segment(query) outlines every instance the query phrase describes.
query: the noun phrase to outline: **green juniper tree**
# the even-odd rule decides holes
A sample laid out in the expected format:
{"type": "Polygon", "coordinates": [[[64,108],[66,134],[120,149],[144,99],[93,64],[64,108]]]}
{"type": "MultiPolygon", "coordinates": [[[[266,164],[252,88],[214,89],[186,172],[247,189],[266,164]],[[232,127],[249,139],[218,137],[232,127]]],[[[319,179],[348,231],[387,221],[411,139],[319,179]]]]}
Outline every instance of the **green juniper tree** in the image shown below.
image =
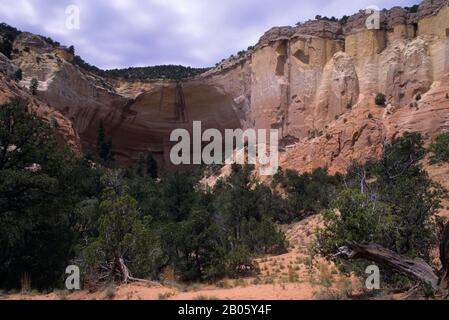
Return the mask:
{"type": "Polygon", "coordinates": [[[139,214],[137,201],[125,191],[119,192],[114,188],[109,187],[104,190],[101,201],[99,204],[98,235],[90,240],[90,244],[84,249],[81,255],[86,275],[92,281],[115,281],[126,282],[131,280],[135,277],[148,277],[154,274],[156,262],[160,257],[157,241],[151,231],[149,219],[142,219],[139,214]]]}
{"type": "Polygon", "coordinates": [[[17,69],[17,70],[14,75],[14,79],[17,81],[21,81],[23,78],[23,74],[22,69],[17,69]]]}
{"type": "Polygon", "coordinates": [[[153,153],[149,152],[147,156],[146,164],[147,174],[149,176],[153,179],[156,179],[158,176],[158,165],[153,155],[153,153]]]}
{"type": "Polygon", "coordinates": [[[104,127],[103,122],[100,122],[97,133],[97,151],[98,155],[102,161],[106,164],[109,164],[114,161],[113,152],[112,138],[107,138],[106,136],[104,127]]]}
{"type": "Polygon", "coordinates": [[[13,48],[13,43],[14,41],[21,32],[21,31],[17,30],[17,29],[10,26],[5,23],[0,23],[0,52],[10,59],[12,58],[13,48]]]}
{"type": "Polygon", "coordinates": [[[18,101],[14,101],[8,104],[0,106],[0,271],[0,288],[17,288],[20,284],[19,279],[24,274],[28,274],[33,288],[46,288],[55,284],[62,276],[72,254],[74,234],[71,228],[71,209],[79,200],[82,187],[78,173],[82,168],[70,151],[60,149],[49,126],[32,113],[28,112],[27,108],[18,101]]]}
{"type": "Polygon", "coordinates": [[[377,93],[376,98],[375,96],[375,101],[376,105],[381,106],[385,106],[386,102],[386,98],[385,94],[381,93],[377,93]]]}
{"type": "Polygon", "coordinates": [[[36,78],[32,78],[32,80],[30,82],[30,90],[33,95],[36,95],[37,93],[38,88],[39,84],[39,82],[36,78]]]}
{"type": "Polygon", "coordinates": [[[378,161],[369,163],[363,166],[355,165],[350,169],[346,177],[345,188],[331,205],[330,209],[324,211],[324,227],[318,231],[318,251],[327,256],[332,257],[340,247],[351,241],[362,243],[376,243],[399,254],[408,256],[412,258],[420,257],[431,264],[431,252],[437,243],[437,220],[436,213],[440,206],[440,202],[445,192],[442,187],[431,180],[426,172],[421,166],[420,161],[425,155],[421,134],[407,133],[385,147],[384,156],[378,161]]]}
{"type": "Polygon", "coordinates": [[[311,173],[298,174],[298,172],[291,170],[284,171],[280,170],[273,180],[272,188],[281,187],[288,197],[286,201],[278,201],[279,205],[279,212],[276,219],[282,223],[289,223],[300,220],[314,214],[318,213],[322,210],[329,207],[330,202],[335,198],[338,193],[342,180],[342,176],[338,174],[334,176],[329,175],[327,169],[318,168],[311,173]]]}
{"type": "Polygon", "coordinates": [[[431,156],[431,163],[449,162],[449,133],[443,133],[437,137],[436,141],[432,144],[431,145],[429,149],[432,155],[431,156]]]}
{"type": "Polygon", "coordinates": [[[145,175],[145,164],[146,166],[145,159],[143,153],[139,153],[138,159],[136,165],[136,172],[137,176],[142,177],[146,176],[145,175]]]}

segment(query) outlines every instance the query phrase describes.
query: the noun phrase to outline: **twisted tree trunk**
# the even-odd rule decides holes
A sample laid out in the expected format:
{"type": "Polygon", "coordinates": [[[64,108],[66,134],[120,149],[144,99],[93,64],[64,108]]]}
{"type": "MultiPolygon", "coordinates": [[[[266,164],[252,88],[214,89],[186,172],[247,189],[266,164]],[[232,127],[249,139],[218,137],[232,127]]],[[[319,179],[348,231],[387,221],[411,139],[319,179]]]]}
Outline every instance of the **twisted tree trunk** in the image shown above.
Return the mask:
{"type": "Polygon", "coordinates": [[[159,283],[143,279],[136,278],[131,276],[131,275],[128,268],[124,262],[123,258],[120,258],[119,260],[120,272],[122,280],[122,283],[126,284],[132,282],[142,282],[155,286],[162,286],[159,283]]]}

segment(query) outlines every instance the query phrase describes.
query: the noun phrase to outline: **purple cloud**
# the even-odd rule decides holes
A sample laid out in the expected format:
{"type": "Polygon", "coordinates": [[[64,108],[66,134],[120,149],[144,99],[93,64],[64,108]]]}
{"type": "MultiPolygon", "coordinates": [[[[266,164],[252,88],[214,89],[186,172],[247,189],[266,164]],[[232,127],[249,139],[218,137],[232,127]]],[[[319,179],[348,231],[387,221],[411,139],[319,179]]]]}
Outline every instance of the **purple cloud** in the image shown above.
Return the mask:
{"type": "Polygon", "coordinates": [[[0,20],[16,27],[22,30],[49,36],[65,45],[75,45],[78,54],[90,63],[103,68],[115,68],[164,64],[180,64],[198,67],[210,66],[234,53],[255,44],[260,36],[271,27],[282,25],[293,25],[297,22],[310,19],[317,15],[342,17],[374,4],[380,8],[389,8],[395,6],[410,6],[419,2],[418,0],[318,0],[305,2],[294,0],[109,0],[6,0],[0,0],[0,20]],[[70,30],[65,27],[66,15],[66,7],[73,4],[80,8],[80,30],[70,30]]]}

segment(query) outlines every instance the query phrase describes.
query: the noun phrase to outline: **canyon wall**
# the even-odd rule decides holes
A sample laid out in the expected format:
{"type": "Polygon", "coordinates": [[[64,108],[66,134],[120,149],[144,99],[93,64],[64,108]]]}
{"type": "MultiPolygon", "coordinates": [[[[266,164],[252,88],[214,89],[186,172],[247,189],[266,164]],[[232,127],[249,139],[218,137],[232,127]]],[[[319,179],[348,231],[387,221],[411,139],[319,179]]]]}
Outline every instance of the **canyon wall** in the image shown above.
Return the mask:
{"type": "Polygon", "coordinates": [[[252,75],[250,90],[251,101],[248,108],[255,128],[279,128],[283,141],[282,166],[299,170],[311,170],[318,167],[328,167],[331,172],[344,172],[353,161],[366,161],[380,156],[385,143],[406,131],[422,132],[429,142],[438,134],[448,129],[449,87],[449,1],[424,1],[417,12],[413,13],[398,7],[381,12],[380,30],[367,30],[365,23],[367,16],[363,11],[350,17],[345,25],[330,21],[311,21],[296,27],[273,28],[262,37],[246,63],[250,66],[252,75]],[[377,93],[385,93],[388,102],[385,108],[376,106],[374,102],[377,93]]]}
{"type": "Polygon", "coordinates": [[[0,58],[0,105],[8,103],[13,100],[17,99],[27,106],[29,110],[41,118],[54,129],[57,139],[61,146],[67,146],[78,155],[82,154],[81,140],[71,121],[60,112],[49,106],[46,102],[32,94],[17,83],[12,77],[14,77],[14,72],[19,68],[8,60],[0,58]]]}
{"type": "Polygon", "coordinates": [[[295,27],[277,27],[268,31],[254,48],[222,62],[213,69],[195,78],[179,82],[163,80],[145,81],[129,81],[118,79],[105,79],[81,69],[73,63],[73,57],[65,50],[53,47],[35,35],[23,33],[15,41],[13,63],[23,70],[22,86],[26,88],[33,77],[40,81],[38,97],[66,118],[71,120],[85,150],[95,149],[96,130],[101,122],[105,125],[107,134],[113,138],[116,159],[123,164],[132,164],[140,153],[154,152],[160,165],[169,169],[170,132],[178,128],[191,129],[192,121],[201,120],[204,129],[251,128],[279,129],[281,138],[282,166],[303,171],[326,165],[332,172],[343,171],[354,161],[364,161],[379,156],[385,143],[390,139],[406,131],[421,131],[430,141],[437,134],[448,129],[449,88],[449,4],[447,0],[425,0],[416,12],[397,7],[381,12],[380,30],[367,30],[365,23],[367,15],[362,11],[350,17],[346,23],[323,20],[306,22],[295,27]],[[384,108],[375,105],[374,98],[379,91],[387,96],[388,105],[384,108]]]}

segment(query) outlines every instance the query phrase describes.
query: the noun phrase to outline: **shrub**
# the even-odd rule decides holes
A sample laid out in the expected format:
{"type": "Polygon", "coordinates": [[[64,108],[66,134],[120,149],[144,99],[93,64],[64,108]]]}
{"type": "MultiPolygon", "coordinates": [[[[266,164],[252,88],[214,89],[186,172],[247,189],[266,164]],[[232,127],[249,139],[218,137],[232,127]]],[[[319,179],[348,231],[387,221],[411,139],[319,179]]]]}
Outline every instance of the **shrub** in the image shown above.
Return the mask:
{"type": "Polygon", "coordinates": [[[10,59],[12,59],[11,58],[13,43],[16,38],[21,32],[18,30],[4,23],[0,23],[0,52],[10,59]]]}
{"type": "Polygon", "coordinates": [[[432,155],[431,156],[431,163],[449,162],[449,132],[448,132],[440,135],[439,135],[434,143],[430,145],[429,149],[432,155]]]}
{"type": "Polygon", "coordinates": [[[37,94],[37,92],[39,84],[38,80],[35,78],[33,78],[30,82],[30,87],[29,87],[32,94],[35,95],[37,94]]]}
{"type": "Polygon", "coordinates": [[[340,19],[340,23],[344,25],[348,22],[349,18],[347,15],[345,15],[340,19]]]}
{"type": "Polygon", "coordinates": [[[167,300],[176,295],[176,293],[174,292],[167,292],[163,293],[159,293],[158,296],[158,300],[167,300]]]}
{"type": "Polygon", "coordinates": [[[247,276],[252,274],[258,269],[252,260],[251,252],[244,246],[239,246],[233,250],[227,255],[226,259],[227,263],[226,262],[227,273],[229,276],[236,277],[247,276]]]}
{"type": "Polygon", "coordinates": [[[97,130],[97,154],[101,161],[106,164],[111,164],[114,160],[113,148],[112,139],[111,137],[106,137],[106,135],[103,123],[101,121],[97,130]]]}
{"type": "Polygon", "coordinates": [[[61,44],[58,42],[54,40],[50,37],[40,36],[45,42],[53,47],[58,48],[56,47],[60,47],[61,44]]]}
{"type": "Polygon", "coordinates": [[[409,11],[411,13],[417,13],[419,9],[419,5],[415,5],[411,7],[405,7],[405,9],[409,11]]]}
{"type": "Polygon", "coordinates": [[[105,298],[109,300],[113,300],[115,298],[116,294],[116,289],[115,285],[111,283],[111,284],[108,285],[105,291],[105,298]]]}
{"type": "Polygon", "coordinates": [[[147,175],[154,179],[156,179],[158,176],[158,166],[157,162],[154,157],[152,153],[151,152],[147,154],[146,165],[146,167],[147,175]]]}
{"type": "Polygon", "coordinates": [[[378,93],[375,98],[375,102],[377,106],[385,106],[386,102],[386,96],[382,93],[378,93]]]}
{"type": "Polygon", "coordinates": [[[335,176],[328,175],[327,169],[317,169],[310,173],[306,173],[299,175],[297,171],[287,170],[286,172],[280,171],[274,178],[274,182],[273,187],[280,186],[286,193],[288,197],[284,207],[280,206],[276,215],[276,220],[282,223],[289,223],[317,213],[323,209],[328,207],[337,194],[341,178],[339,175],[335,176]]]}
{"type": "Polygon", "coordinates": [[[19,69],[15,72],[14,77],[14,79],[17,81],[21,81],[23,78],[23,73],[21,69],[19,69]]]}

